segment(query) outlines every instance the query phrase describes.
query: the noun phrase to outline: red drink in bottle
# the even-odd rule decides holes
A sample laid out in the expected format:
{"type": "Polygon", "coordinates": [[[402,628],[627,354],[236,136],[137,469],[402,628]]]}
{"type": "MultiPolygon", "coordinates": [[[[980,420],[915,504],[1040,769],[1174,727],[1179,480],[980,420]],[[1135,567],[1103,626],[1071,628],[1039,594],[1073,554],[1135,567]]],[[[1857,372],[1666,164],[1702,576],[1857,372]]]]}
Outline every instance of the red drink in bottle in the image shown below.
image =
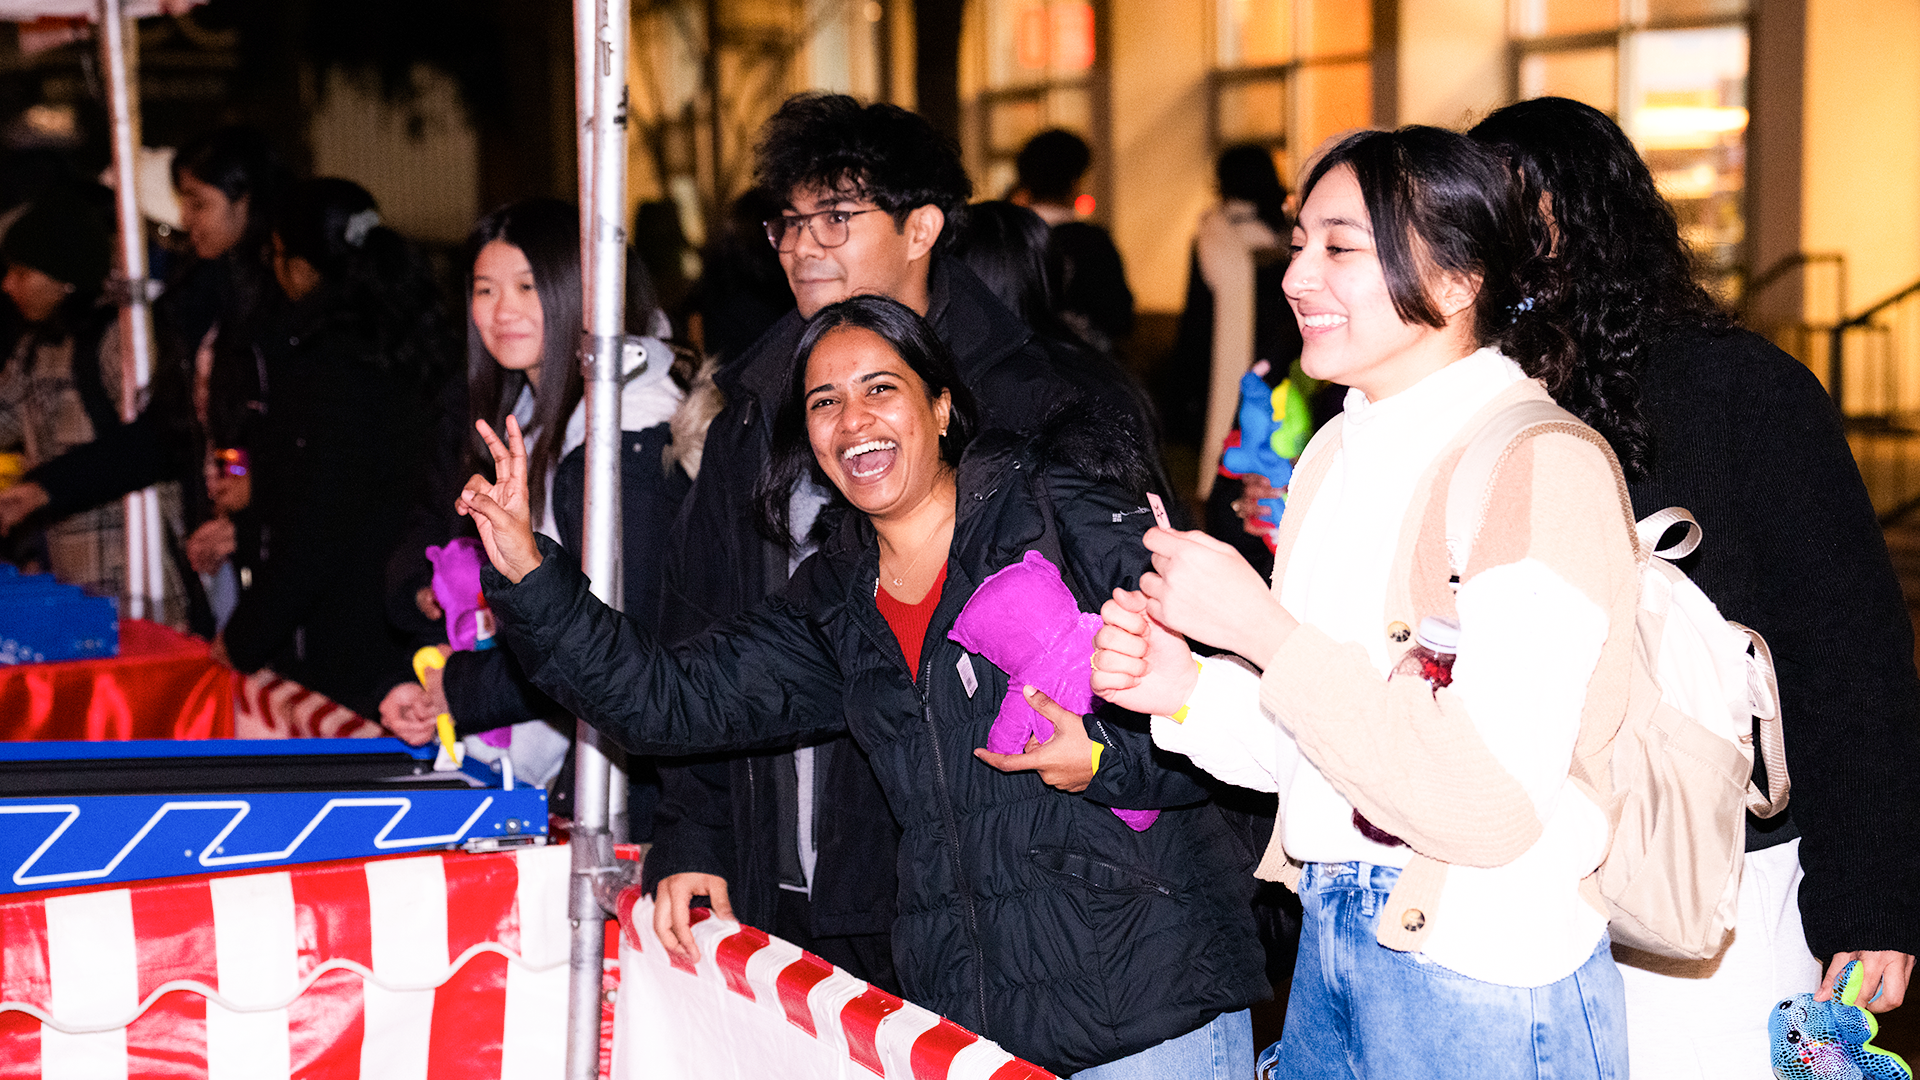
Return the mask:
{"type": "MultiPolygon", "coordinates": [[[[1404,654],[1390,675],[1390,679],[1403,677],[1423,680],[1434,690],[1450,685],[1459,636],[1459,624],[1453,619],[1431,616],[1422,619],[1416,637],[1416,644],[1404,654]]],[[[1389,846],[1405,846],[1405,841],[1373,825],[1356,808],[1352,813],[1352,824],[1367,839],[1389,846]]]]}

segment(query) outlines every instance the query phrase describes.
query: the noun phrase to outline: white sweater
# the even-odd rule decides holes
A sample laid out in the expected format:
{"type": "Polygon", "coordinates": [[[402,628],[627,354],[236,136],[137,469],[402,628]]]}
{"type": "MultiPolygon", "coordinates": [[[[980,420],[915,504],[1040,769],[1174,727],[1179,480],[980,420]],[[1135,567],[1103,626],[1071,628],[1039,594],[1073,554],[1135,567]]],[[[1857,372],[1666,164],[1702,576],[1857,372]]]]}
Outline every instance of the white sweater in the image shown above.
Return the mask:
{"type": "MultiPolygon", "coordinates": [[[[1501,867],[1451,866],[1442,896],[1444,910],[1420,956],[1473,978],[1512,986],[1539,986],[1566,977],[1588,958],[1605,928],[1605,918],[1578,894],[1580,882],[1604,856],[1609,830],[1602,811],[1566,779],[1586,692],[1608,630],[1606,612],[1540,562],[1525,560],[1479,573],[1458,591],[1457,605],[1462,631],[1452,687],[1491,752],[1532,797],[1546,829],[1523,856],[1501,867]]],[[[1380,620],[1403,519],[1421,475],[1472,414],[1526,375],[1501,353],[1485,348],[1378,403],[1350,390],[1341,445],[1302,524],[1297,546],[1274,590],[1290,613],[1339,642],[1361,642],[1383,679],[1397,660],[1382,643],[1380,620]]],[[[1184,725],[1157,716],[1152,723],[1156,743],[1183,753],[1224,781],[1280,794],[1287,855],[1302,862],[1363,862],[1404,868],[1411,851],[1371,842],[1352,827],[1352,807],[1259,703],[1259,677],[1234,662],[1206,661],[1184,725]]]]}

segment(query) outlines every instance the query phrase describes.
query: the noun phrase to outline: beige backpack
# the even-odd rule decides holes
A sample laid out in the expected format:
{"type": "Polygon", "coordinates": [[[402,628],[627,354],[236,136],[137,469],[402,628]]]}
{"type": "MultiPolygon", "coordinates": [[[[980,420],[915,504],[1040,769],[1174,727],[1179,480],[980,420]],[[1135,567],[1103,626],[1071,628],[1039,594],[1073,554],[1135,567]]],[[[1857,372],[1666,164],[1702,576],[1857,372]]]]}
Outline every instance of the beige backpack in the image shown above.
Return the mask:
{"type": "MultiPolygon", "coordinates": [[[[1599,888],[1609,906],[1612,941],[1647,952],[1682,959],[1704,959],[1719,954],[1733,925],[1744,859],[1747,812],[1770,818],[1786,807],[1790,788],[1780,721],[1778,687],[1770,651],[1759,633],[1723,618],[1711,601],[1672,561],[1697,549],[1703,532],[1690,513],[1676,506],[1651,515],[1636,525],[1642,558],[1633,688],[1627,717],[1611,745],[1611,777],[1616,807],[1612,844],[1599,870],[1599,888]],[[1756,744],[1767,782],[1764,792],[1752,779],[1756,744]],[[1674,526],[1686,526],[1678,543],[1659,546],[1674,526]]],[[[1470,442],[1449,483],[1446,530],[1450,561],[1457,576],[1467,566],[1472,540],[1483,521],[1493,475],[1514,447],[1531,435],[1585,425],[1560,406],[1538,400],[1519,403],[1496,414],[1470,442]]]]}

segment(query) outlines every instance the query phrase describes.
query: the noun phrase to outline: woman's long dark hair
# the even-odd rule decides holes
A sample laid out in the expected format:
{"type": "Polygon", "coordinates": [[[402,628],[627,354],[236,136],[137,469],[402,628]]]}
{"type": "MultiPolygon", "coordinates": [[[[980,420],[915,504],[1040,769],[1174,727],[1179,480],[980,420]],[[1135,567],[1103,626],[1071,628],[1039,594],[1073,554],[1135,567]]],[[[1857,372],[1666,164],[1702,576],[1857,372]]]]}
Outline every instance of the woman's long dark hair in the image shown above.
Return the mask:
{"type": "MultiPolygon", "coordinates": [[[[510,204],[482,217],[470,235],[467,252],[467,286],[470,301],[473,265],[485,245],[498,239],[520,249],[529,262],[541,308],[543,328],[542,354],[531,429],[537,432],[528,454],[530,506],[544,507],[546,478],[558,459],[569,419],[584,394],[584,379],[578,358],[582,321],[579,215],[575,204],[551,198],[534,198],[510,204]]],[[[485,349],[468,304],[466,367],[471,418],[484,419],[499,432],[529,381],[525,373],[504,369],[485,349]]],[[[468,456],[474,469],[491,472],[491,456],[475,431],[469,434],[468,456]]]]}
{"type": "Polygon", "coordinates": [[[1510,169],[1496,153],[1457,133],[1423,125],[1388,131],[1365,131],[1344,138],[1318,160],[1303,187],[1303,198],[1334,168],[1348,166],[1358,179],[1388,290],[1402,321],[1442,328],[1446,322],[1427,289],[1432,271],[1479,278],[1480,284],[1473,308],[1475,344],[1498,347],[1560,400],[1580,374],[1572,340],[1555,324],[1542,317],[1534,284],[1544,271],[1544,257],[1531,243],[1528,214],[1510,169]]]}
{"type": "Polygon", "coordinates": [[[274,215],[274,230],[287,256],[302,258],[320,274],[324,289],[332,291],[330,319],[350,327],[370,344],[367,359],[379,369],[424,387],[435,383],[447,372],[452,354],[450,322],[429,265],[416,247],[379,222],[376,202],[362,186],[342,178],[324,177],[300,182],[289,191],[274,215]]]}
{"type": "Polygon", "coordinates": [[[951,253],[968,266],[1005,305],[1031,329],[1056,336],[1073,336],[1058,319],[1048,260],[1050,232],[1046,222],[1030,209],[1005,201],[993,200],[972,204],[951,253]]]}
{"type": "Polygon", "coordinates": [[[1538,300],[1547,316],[1564,326],[1577,346],[1580,363],[1556,398],[1609,439],[1629,478],[1644,475],[1653,457],[1652,437],[1639,410],[1638,376],[1650,342],[1673,331],[1694,328],[1717,330],[1732,326],[1732,321],[1696,279],[1673,212],[1656,187],[1650,171],[1621,128],[1600,111],[1566,98],[1546,97],[1518,103],[1494,112],[1472,129],[1469,136],[1501,152],[1520,177],[1526,206],[1540,208],[1532,224],[1536,246],[1551,256],[1538,300]]]}
{"type": "Polygon", "coordinates": [[[879,336],[924,383],[929,402],[945,391],[952,397],[948,429],[939,439],[941,459],[954,467],[977,431],[978,419],[973,396],[960,378],[954,356],[921,316],[893,299],[875,295],[859,295],[821,309],[809,323],[795,351],[788,382],[789,392],[776,413],[769,461],[755,488],[759,528],[768,539],[782,545],[791,543],[789,505],[792,492],[804,477],[831,489],[814,456],[805,421],[806,369],[813,350],[827,333],[846,327],[865,329],[879,336]]]}
{"type": "Polygon", "coordinates": [[[247,201],[247,219],[243,234],[232,254],[252,268],[264,269],[266,247],[280,193],[288,186],[288,175],[264,133],[248,126],[225,126],[186,143],[176,153],[170,169],[175,187],[188,175],[220,191],[231,202],[247,201]]]}

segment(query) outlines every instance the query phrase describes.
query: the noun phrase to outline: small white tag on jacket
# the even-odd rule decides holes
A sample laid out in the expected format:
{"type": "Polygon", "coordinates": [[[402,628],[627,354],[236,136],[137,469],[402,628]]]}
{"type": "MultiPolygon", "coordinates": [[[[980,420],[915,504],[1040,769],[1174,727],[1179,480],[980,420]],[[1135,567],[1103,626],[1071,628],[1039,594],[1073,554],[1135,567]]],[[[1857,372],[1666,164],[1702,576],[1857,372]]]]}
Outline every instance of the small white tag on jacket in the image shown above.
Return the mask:
{"type": "Polygon", "coordinates": [[[963,653],[956,665],[957,671],[969,700],[974,696],[978,688],[978,680],[972,664],[970,654],[963,653]]]}

